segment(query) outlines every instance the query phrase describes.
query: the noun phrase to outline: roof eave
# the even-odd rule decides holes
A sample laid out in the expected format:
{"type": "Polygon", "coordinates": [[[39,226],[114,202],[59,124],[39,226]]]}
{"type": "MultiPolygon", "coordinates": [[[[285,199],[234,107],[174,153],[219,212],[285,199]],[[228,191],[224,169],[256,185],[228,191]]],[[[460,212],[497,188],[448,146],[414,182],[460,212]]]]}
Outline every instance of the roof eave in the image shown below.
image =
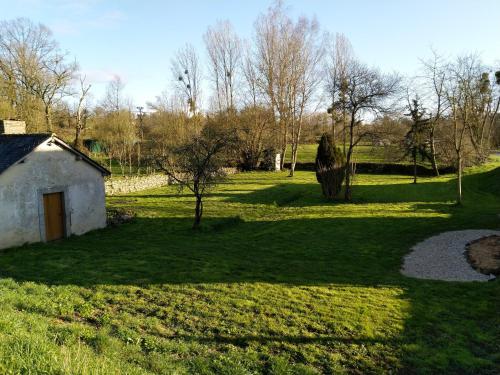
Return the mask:
{"type": "Polygon", "coordinates": [[[111,172],[109,170],[80,151],[71,146],[67,144],[55,135],[51,135],[54,142],[55,143],[64,149],[80,157],[89,164],[100,171],[101,172],[103,176],[110,176],[111,172]]]}

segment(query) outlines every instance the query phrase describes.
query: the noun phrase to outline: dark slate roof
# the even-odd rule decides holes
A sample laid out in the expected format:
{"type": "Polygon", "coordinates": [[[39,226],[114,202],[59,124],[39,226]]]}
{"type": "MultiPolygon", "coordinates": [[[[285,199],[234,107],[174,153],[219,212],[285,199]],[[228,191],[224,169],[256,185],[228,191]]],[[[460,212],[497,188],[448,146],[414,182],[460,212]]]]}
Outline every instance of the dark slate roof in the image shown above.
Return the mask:
{"type": "Polygon", "coordinates": [[[70,146],[51,134],[16,134],[10,135],[0,134],[0,174],[2,173],[11,166],[21,160],[29,154],[38,146],[50,138],[53,138],[53,142],[70,152],[100,171],[104,175],[110,175],[111,173],[105,168],[84,154],[70,146]]]}
{"type": "Polygon", "coordinates": [[[11,166],[22,159],[30,153],[38,146],[52,136],[49,134],[13,134],[11,135],[0,135],[0,174],[2,173],[11,166]]]}

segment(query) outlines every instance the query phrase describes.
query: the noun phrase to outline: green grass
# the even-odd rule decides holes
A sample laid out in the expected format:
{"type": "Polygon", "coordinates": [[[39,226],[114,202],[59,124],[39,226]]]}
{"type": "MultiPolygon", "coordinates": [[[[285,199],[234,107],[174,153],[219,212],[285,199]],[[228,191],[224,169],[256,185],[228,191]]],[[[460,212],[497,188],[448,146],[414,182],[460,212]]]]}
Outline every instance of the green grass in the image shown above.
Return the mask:
{"type": "Polygon", "coordinates": [[[400,373],[405,374],[498,374],[500,367],[500,284],[427,281],[405,278],[398,272],[404,255],[420,240],[443,231],[470,228],[498,228],[500,224],[500,161],[468,171],[464,179],[465,203],[460,207],[453,205],[454,182],[451,176],[425,179],[415,186],[407,176],[358,175],[352,204],[324,202],[312,172],[300,172],[291,180],[286,173],[246,173],[233,176],[206,200],[203,231],[191,232],[193,200],[188,194],[178,195],[173,187],[108,198],[109,206],[135,209],[138,215],[135,222],[58,242],[21,247],[0,253],[0,373],[93,374],[131,373],[232,374],[400,373]]]}
{"type": "MultiPolygon", "coordinates": [[[[368,144],[361,144],[356,146],[354,150],[354,162],[368,162],[381,163],[391,161],[386,158],[386,152],[384,147],[373,146],[368,144]]],[[[317,144],[301,144],[298,149],[298,153],[297,160],[298,163],[308,163],[315,162],[316,155],[317,149],[317,144]]],[[[291,155],[291,149],[288,147],[286,155],[286,162],[290,161],[291,155]]]]}

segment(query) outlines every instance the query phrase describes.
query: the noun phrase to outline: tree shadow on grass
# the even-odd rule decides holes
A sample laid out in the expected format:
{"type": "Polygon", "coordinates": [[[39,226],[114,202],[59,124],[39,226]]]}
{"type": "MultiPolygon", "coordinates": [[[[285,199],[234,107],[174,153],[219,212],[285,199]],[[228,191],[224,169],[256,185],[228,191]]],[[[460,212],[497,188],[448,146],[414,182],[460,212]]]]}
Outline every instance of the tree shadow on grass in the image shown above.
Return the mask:
{"type": "Polygon", "coordinates": [[[134,223],[93,232],[83,236],[45,244],[37,244],[5,251],[0,255],[0,268],[2,277],[11,277],[19,281],[31,281],[57,285],[72,284],[84,286],[107,284],[143,285],[148,284],[269,282],[302,285],[317,285],[329,283],[343,283],[365,285],[399,284],[401,280],[399,272],[402,257],[408,250],[408,245],[419,241],[427,233],[456,228],[456,224],[444,217],[418,217],[388,218],[359,218],[294,219],[278,221],[261,221],[245,222],[238,218],[205,219],[205,229],[197,233],[190,230],[191,219],[137,218],[134,223]]]}
{"type": "Polygon", "coordinates": [[[178,339],[206,344],[206,343],[227,344],[243,347],[247,347],[251,343],[257,343],[261,344],[276,343],[307,344],[316,344],[325,345],[338,343],[362,345],[373,344],[396,344],[401,341],[397,338],[377,337],[348,337],[328,335],[316,335],[312,336],[296,335],[241,335],[237,336],[223,335],[209,335],[205,336],[185,335],[175,335],[170,339],[178,339]]]}
{"type": "MultiPolygon", "coordinates": [[[[456,180],[447,181],[428,181],[415,184],[410,182],[406,184],[379,184],[372,185],[354,184],[353,189],[353,201],[347,204],[366,203],[411,203],[428,202],[434,205],[439,205],[447,211],[454,204],[456,197],[456,180]]],[[[289,183],[282,183],[266,188],[253,191],[249,193],[237,194],[228,197],[226,201],[244,204],[259,204],[296,207],[319,206],[346,203],[343,197],[343,190],[337,199],[330,201],[322,197],[320,185],[312,183],[305,184],[289,183]]],[[[498,197],[500,193],[500,168],[477,175],[467,175],[463,177],[464,202],[473,205],[475,200],[490,195],[498,197]]]]}
{"type": "MultiPolygon", "coordinates": [[[[416,184],[354,185],[353,190],[353,203],[387,203],[420,202],[444,202],[448,201],[452,202],[454,198],[453,191],[453,185],[449,182],[427,182],[416,184]]],[[[326,204],[339,204],[346,203],[343,199],[343,192],[334,201],[329,201],[322,197],[319,184],[280,184],[274,186],[242,194],[236,194],[227,198],[227,201],[232,202],[246,204],[265,204],[269,205],[302,207],[313,206],[322,206],[326,204]]]]}

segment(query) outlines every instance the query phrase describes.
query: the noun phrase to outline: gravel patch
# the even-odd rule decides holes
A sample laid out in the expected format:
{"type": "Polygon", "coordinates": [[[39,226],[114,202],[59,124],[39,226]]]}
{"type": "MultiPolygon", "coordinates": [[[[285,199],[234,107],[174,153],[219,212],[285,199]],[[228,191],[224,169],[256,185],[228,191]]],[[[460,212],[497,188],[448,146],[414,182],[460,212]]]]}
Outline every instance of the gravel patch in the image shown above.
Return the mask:
{"type": "Polygon", "coordinates": [[[412,248],[412,252],[405,256],[403,266],[401,271],[404,276],[426,279],[452,281],[487,281],[491,279],[491,276],[480,273],[473,269],[468,262],[464,253],[466,250],[466,245],[470,242],[486,236],[496,235],[500,235],[500,231],[488,230],[465,230],[457,231],[445,232],[427,239],[419,243],[412,248]]]}

